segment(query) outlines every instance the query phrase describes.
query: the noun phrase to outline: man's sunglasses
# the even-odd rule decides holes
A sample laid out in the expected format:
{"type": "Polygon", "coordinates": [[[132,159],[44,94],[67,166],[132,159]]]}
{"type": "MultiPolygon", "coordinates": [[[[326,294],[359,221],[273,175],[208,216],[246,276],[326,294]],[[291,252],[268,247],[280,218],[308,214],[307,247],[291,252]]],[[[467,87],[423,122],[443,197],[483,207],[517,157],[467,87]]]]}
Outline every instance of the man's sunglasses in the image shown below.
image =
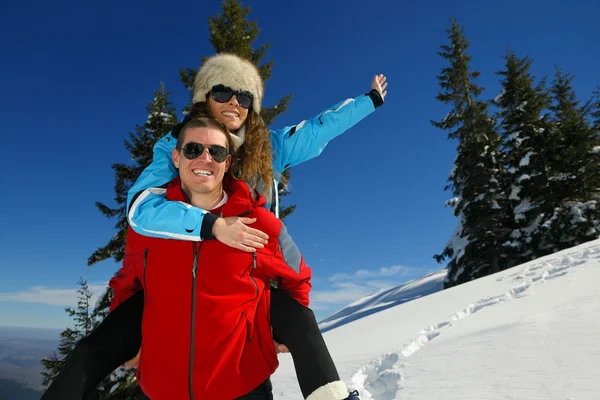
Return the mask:
{"type": "Polygon", "coordinates": [[[235,95],[238,103],[242,108],[249,109],[251,106],[253,101],[253,97],[251,93],[240,91],[236,91],[226,86],[222,85],[215,85],[211,90],[211,96],[216,102],[220,103],[224,103],[228,101],[235,95]]]}
{"type": "Polygon", "coordinates": [[[218,145],[205,145],[198,143],[194,142],[190,142],[183,146],[183,154],[188,160],[193,160],[201,156],[206,148],[208,150],[211,157],[215,162],[221,163],[225,161],[229,153],[225,147],[218,145]]]}

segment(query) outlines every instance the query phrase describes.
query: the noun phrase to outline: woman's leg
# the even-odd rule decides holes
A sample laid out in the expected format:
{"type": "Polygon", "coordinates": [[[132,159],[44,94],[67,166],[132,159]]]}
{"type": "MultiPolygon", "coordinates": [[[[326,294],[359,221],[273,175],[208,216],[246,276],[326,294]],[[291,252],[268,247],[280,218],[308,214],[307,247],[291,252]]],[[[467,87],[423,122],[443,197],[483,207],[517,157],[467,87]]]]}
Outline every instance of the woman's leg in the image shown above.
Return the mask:
{"type": "Polygon", "coordinates": [[[270,379],[268,379],[258,387],[249,393],[234,400],[273,400],[272,385],[270,379]]]}
{"type": "Polygon", "coordinates": [[[43,395],[41,400],[79,400],[89,398],[99,383],[113,371],[126,361],[135,357],[141,347],[141,327],[144,303],[143,292],[138,292],[113,310],[96,329],[78,343],[63,368],[43,395]]]}
{"type": "MultiPolygon", "coordinates": [[[[345,391],[345,385],[340,380],[339,375],[325,343],[312,310],[303,306],[282,291],[272,289],[271,296],[271,320],[274,336],[287,346],[292,356],[297,376],[303,396],[306,398],[316,390],[332,383],[335,388],[345,391]]],[[[347,390],[344,396],[334,395],[341,399],[347,396],[347,390]]]]}

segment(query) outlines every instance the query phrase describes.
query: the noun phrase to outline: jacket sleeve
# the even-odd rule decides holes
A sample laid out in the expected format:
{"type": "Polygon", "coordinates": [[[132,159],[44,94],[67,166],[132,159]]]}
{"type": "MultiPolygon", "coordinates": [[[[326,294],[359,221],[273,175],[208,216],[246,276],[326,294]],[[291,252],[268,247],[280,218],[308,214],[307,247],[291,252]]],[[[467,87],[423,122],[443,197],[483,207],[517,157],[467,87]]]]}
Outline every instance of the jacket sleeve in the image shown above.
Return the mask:
{"type": "Polygon", "coordinates": [[[155,143],[152,163],[144,170],[128,193],[128,205],[127,220],[135,232],[146,236],[184,240],[197,241],[212,237],[212,227],[217,218],[206,211],[182,202],[166,201],[166,188],[169,182],[177,176],[178,172],[172,161],[172,151],[176,145],[177,139],[170,133],[155,143]]]}
{"type": "Polygon", "coordinates": [[[271,265],[273,270],[274,275],[279,279],[278,289],[284,291],[305,307],[309,307],[309,293],[312,286],[310,282],[312,271],[305,263],[303,257],[287,231],[286,225],[283,225],[278,239],[279,243],[273,257],[271,265]]]}
{"type": "Polygon", "coordinates": [[[114,277],[109,282],[109,287],[113,289],[114,295],[110,307],[111,312],[122,303],[134,294],[142,289],[141,281],[136,270],[136,265],[135,261],[136,253],[133,247],[131,238],[133,234],[128,234],[128,238],[126,242],[124,258],[123,259],[122,266],[114,277]]]}
{"type": "Polygon", "coordinates": [[[280,172],[320,155],[330,140],[340,135],[374,111],[377,106],[384,104],[376,89],[368,93],[354,98],[350,98],[327,109],[313,119],[305,120],[296,125],[286,127],[280,130],[271,130],[271,138],[274,154],[273,165],[276,171],[280,172]]]}

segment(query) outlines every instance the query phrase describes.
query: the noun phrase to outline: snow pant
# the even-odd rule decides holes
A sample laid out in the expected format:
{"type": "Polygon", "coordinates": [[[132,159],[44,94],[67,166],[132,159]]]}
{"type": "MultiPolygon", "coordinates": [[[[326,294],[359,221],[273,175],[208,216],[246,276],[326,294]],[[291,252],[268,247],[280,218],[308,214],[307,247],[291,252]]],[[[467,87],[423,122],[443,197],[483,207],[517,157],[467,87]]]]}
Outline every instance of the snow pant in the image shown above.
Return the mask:
{"type": "MultiPolygon", "coordinates": [[[[95,330],[77,344],[63,368],[43,395],[41,400],[74,400],[89,399],[100,382],[117,368],[135,356],[141,347],[142,336],[141,331],[144,302],[144,292],[138,292],[121,304],[107,316],[95,330]]],[[[275,338],[290,349],[302,393],[305,398],[315,390],[328,383],[341,380],[319,329],[313,312],[296,301],[283,292],[273,289],[271,295],[271,322],[275,338]]],[[[272,399],[272,384],[267,381],[241,399],[255,400],[262,399],[272,399]]]]}
{"type": "Polygon", "coordinates": [[[340,377],[323,338],[312,310],[303,306],[285,293],[272,289],[270,310],[271,316],[271,323],[275,340],[286,345],[290,351],[294,364],[298,381],[304,398],[306,398],[318,388],[332,382],[340,381],[340,377]]]}

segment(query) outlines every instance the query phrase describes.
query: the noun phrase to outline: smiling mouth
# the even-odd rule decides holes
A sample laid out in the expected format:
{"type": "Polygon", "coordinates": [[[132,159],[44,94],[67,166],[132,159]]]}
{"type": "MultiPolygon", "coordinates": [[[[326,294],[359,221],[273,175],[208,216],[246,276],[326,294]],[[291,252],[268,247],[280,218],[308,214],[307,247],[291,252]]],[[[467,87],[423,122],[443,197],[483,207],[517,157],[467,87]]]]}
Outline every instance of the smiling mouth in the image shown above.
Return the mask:
{"type": "Polygon", "coordinates": [[[229,117],[239,118],[239,114],[235,112],[222,112],[222,115],[229,117]]]}
{"type": "Polygon", "coordinates": [[[192,172],[197,176],[212,176],[213,174],[213,172],[211,171],[199,169],[194,169],[192,172]]]}

